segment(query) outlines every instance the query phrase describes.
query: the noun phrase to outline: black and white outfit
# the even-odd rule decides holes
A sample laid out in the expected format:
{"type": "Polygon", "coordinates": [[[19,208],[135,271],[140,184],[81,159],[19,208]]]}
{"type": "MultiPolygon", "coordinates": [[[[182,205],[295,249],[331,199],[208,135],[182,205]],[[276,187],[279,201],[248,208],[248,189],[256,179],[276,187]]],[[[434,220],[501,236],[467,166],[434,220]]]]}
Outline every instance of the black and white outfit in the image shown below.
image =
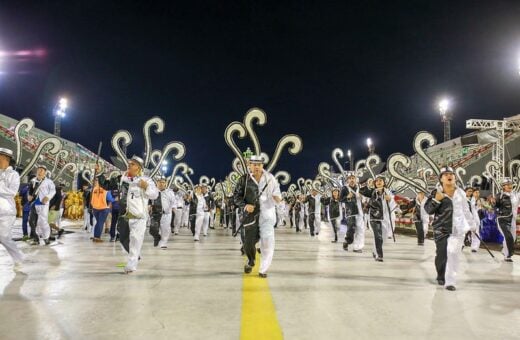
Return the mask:
{"type": "Polygon", "coordinates": [[[304,229],[305,211],[304,204],[298,197],[295,201],[293,208],[295,225],[296,227],[296,232],[300,232],[304,229]]]}
{"type": "Polygon", "coordinates": [[[361,252],[364,247],[365,239],[365,221],[362,206],[362,197],[359,191],[359,187],[357,185],[353,187],[347,185],[342,188],[340,195],[340,200],[344,203],[345,211],[345,215],[347,230],[345,237],[345,241],[343,244],[343,249],[348,250],[348,245],[353,244],[353,250],[356,252],[361,252]],[[351,192],[352,198],[347,198],[351,192]]]}
{"type": "Polygon", "coordinates": [[[437,201],[435,197],[437,189],[433,190],[430,196],[425,203],[424,208],[428,214],[434,214],[434,219],[432,224],[436,249],[435,265],[437,272],[437,280],[440,285],[445,285],[445,287],[455,287],[457,274],[459,265],[459,255],[461,252],[463,240],[465,233],[471,229],[475,224],[472,213],[470,212],[465,193],[462,189],[456,188],[452,198],[445,194],[441,201],[437,201]]]}
{"type": "Polygon", "coordinates": [[[328,207],[328,216],[331,224],[333,228],[334,236],[334,243],[338,241],[338,232],[342,218],[343,218],[342,204],[339,198],[335,199],[331,197],[328,197],[323,200],[324,204],[328,207]]]}
{"type": "Polygon", "coordinates": [[[166,249],[168,240],[171,233],[171,229],[172,211],[175,205],[175,197],[173,191],[170,189],[159,191],[158,197],[154,200],[150,200],[151,212],[150,234],[154,237],[154,246],[158,246],[163,249],[166,249]]]}
{"type": "Polygon", "coordinates": [[[505,192],[503,191],[495,197],[495,205],[497,212],[497,219],[499,230],[504,237],[503,246],[502,251],[507,261],[512,261],[511,258],[513,256],[516,237],[516,222],[517,210],[520,203],[520,193],[514,192],[505,192]]]}
{"type": "Polygon", "coordinates": [[[383,258],[383,242],[388,236],[388,232],[391,232],[391,229],[385,227],[385,225],[391,225],[392,222],[391,217],[391,212],[395,209],[396,204],[391,193],[385,188],[381,190],[374,189],[370,189],[366,187],[362,187],[359,192],[363,195],[369,198],[368,207],[369,223],[374,235],[374,248],[373,255],[376,260],[382,262],[383,258]],[[387,194],[390,198],[390,200],[386,201],[385,197],[387,194]]]}
{"type": "Polygon", "coordinates": [[[321,228],[321,212],[322,198],[320,194],[312,195],[313,194],[306,196],[305,201],[308,205],[309,224],[310,230],[311,237],[318,236],[321,228]]]}
{"type": "Polygon", "coordinates": [[[255,263],[256,249],[255,244],[260,240],[261,262],[259,270],[259,274],[265,274],[271,265],[274,253],[275,241],[274,227],[276,223],[276,203],[273,196],[281,197],[279,185],[275,177],[264,169],[259,182],[250,174],[245,174],[238,180],[233,197],[235,205],[243,212],[247,204],[255,205],[255,209],[253,213],[246,213],[242,222],[245,233],[243,249],[248,259],[248,265],[253,267],[255,263]]]}
{"type": "Polygon", "coordinates": [[[424,245],[425,238],[428,232],[429,220],[430,216],[429,215],[424,208],[426,201],[426,197],[424,197],[420,203],[417,198],[413,199],[410,203],[407,204],[406,209],[414,208],[413,213],[412,220],[415,226],[417,235],[417,241],[418,245],[424,245]]]}

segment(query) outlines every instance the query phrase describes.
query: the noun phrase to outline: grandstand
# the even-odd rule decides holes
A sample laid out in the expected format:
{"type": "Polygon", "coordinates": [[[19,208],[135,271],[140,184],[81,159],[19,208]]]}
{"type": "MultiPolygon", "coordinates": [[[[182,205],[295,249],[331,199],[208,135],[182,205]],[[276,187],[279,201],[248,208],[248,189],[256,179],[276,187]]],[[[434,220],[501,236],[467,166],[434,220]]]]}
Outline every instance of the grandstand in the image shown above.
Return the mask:
{"type": "MultiPolygon", "coordinates": [[[[80,144],[58,137],[61,141],[63,149],[69,151],[69,157],[65,160],[59,158],[56,173],[67,163],[75,163],[79,169],[88,168],[93,168],[97,158],[96,154],[86,148],[80,144]]],[[[27,164],[42,141],[49,137],[55,136],[43,130],[34,127],[30,132],[22,135],[22,160],[20,164],[21,170],[27,164]]],[[[0,114],[0,147],[6,147],[14,150],[16,146],[14,133],[15,127],[18,121],[7,116],[0,114]]],[[[77,172],[73,173],[67,168],[57,181],[64,184],[67,189],[75,189],[77,184],[77,172]]],[[[49,169],[53,169],[56,162],[56,156],[44,151],[42,154],[43,158],[39,163],[45,164],[49,169]]],[[[112,164],[101,158],[99,160],[105,170],[109,172],[117,169],[112,164]]],[[[23,182],[28,179],[22,179],[23,182]]]]}

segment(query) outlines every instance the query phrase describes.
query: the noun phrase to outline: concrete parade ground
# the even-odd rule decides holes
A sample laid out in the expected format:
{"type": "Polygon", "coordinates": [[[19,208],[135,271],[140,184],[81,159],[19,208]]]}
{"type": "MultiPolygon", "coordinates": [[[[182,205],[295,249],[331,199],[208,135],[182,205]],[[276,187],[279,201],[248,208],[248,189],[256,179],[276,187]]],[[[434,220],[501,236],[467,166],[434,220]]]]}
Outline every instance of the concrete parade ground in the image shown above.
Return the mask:
{"type": "Polygon", "coordinates": [[[424,247],[417,246],[415,237],[397,235],[397,243],[385,239],[383,264],[372,259],[372,233],[367,231],[364,253],[345,252],[339,242],[333,245],[330,226],[324,222],[319,238],[311,238],[306,230],[298,234],[286,227],[277,229],[275,256],[266,280],[257,276],[257,268],[249,275],[243,274],[244,259],[239,252],[239,240],[232,237],[229,230],[215,229],[199,243],[194,243],[189,231],[185,228],[169,242],[168,250],[153,248],[151,237],[147,233],[138,270],[126,276],[121,267],[126,258],[118,243],[110,243],[106,234],[104,243],[94,243],[89,240],[90,234],[80,230],[79,225],[69,224],[64,227],[70,232],[50,246],[30,246],[24,242],[16,242],[27,257],[27,262],[15,270],[4,248],[0,246],[0,339],[317,339],[520,339],[520,258],[516,257],[514,263],[505,263],[500,253],[494,251],[495,260],[483,249],[475,254],[464,248],[456,292],[449,292],[436,284],[434,262],[435,247],[432,240],[427,240],[424,247]]]}

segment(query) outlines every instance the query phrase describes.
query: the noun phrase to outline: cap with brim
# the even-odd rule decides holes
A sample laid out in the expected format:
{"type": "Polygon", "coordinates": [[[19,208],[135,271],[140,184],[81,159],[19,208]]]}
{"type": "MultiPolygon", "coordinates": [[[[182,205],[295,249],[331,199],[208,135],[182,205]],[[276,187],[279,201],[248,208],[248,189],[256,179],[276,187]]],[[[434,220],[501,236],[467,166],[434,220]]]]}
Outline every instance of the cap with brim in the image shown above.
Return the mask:
{"type": "Polygon", "coordinates": [[[157,176],[156,179],[156,181],[165,181],[166,179],[166,177],[161,175],[162,176],[157,176]]]}
{"type": "Polygon", "coordinates": [[[46,165],[42,164],[40,164],[36,166],[37,169],[42,168],[46,170],[47,170],[47,169],[46,165]]]}
{"type": "Polygon", "coordinates": [[[353,171],[348,171],[347,173],[346,171],[346,175],[347,179],[349,177],[357,177],[355,172],[353,171]]]}
{"type": "Polygon", "coordinates": [[[132,161],[138,164],[142,168],[144,168],[144,160],[141,158],[135,155],[128,161],[132,161]]]}
{"type": "Polygon", "coordinates": [[[264,160],[262,156],[258,155],[254,155],[248,160],[252,163],[262,163],[263,165],[264,161],[264,160]]]}
{"type": "Polygon", "coordinates": [[[512,182],[511,178],[507,177],[503,178],[503,179],[501,183],[502,186],[510,184],[512,184],[512,182]]]}
{"type": "Polygon", "coordinates": [[[448,167],[443,167],[440,169],[439,176],[440,178],[443,174],[448,173],[454,173],[454,169],[452,167],[446,166],[448,167]]]}
{"type": "Polygon", "coordinates": [[[13,157],[13,151],[9,149],[5,148],[0,148],[0,154],[3,155],[7,156],[11,158],[13,157]]]}

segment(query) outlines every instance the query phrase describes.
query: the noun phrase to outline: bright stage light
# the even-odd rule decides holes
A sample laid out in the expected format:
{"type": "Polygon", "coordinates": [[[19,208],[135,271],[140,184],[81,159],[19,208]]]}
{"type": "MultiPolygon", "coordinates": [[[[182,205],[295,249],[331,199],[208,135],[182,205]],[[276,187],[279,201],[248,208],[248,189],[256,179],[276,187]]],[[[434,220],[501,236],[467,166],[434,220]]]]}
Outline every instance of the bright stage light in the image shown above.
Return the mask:
{"type": "Polygon", "coordinates": [[[445,115],[449,108],[450,104],[449,100],[445,98],[441,100],[440,101],[438,106],[439,108],[439,112],[440,110],[441,115],[445,115]]]}

